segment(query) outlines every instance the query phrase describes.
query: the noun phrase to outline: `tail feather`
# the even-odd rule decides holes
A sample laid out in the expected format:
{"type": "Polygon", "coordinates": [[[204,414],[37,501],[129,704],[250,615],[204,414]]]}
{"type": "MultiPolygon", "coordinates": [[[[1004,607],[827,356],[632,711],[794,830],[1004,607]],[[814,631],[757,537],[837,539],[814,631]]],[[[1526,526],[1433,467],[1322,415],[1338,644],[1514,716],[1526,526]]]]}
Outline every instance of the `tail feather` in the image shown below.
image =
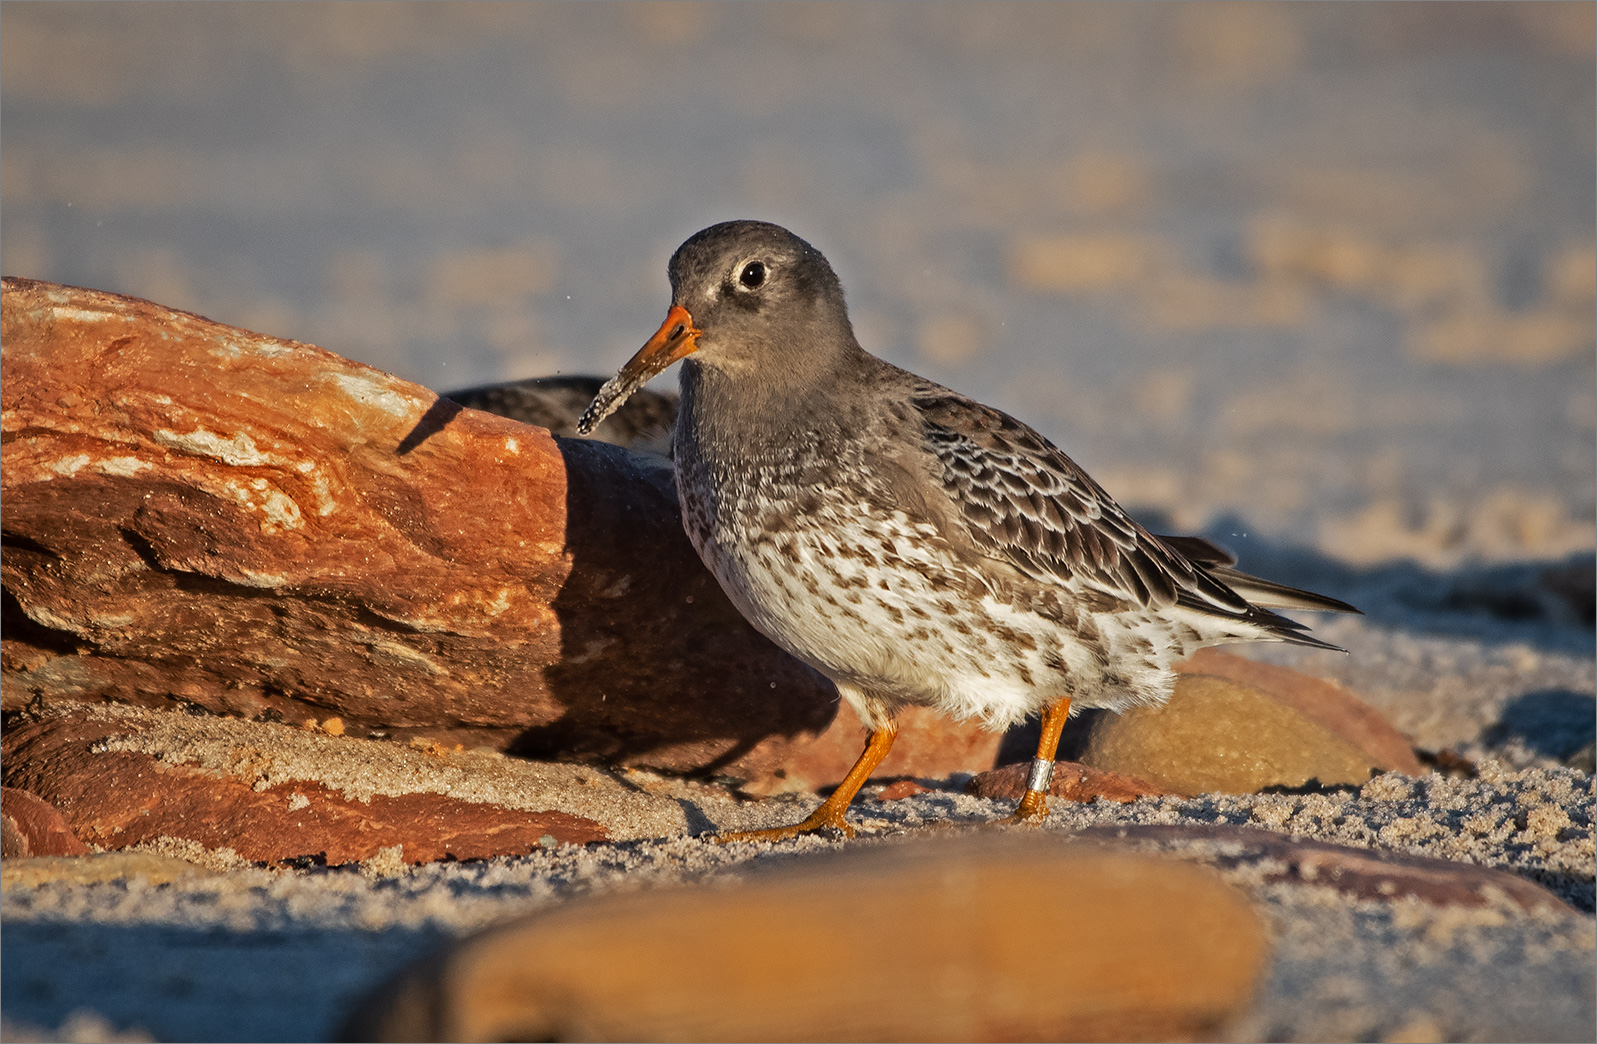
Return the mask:
{"type": "Polygon", "coordinates": [[[1262,607],[1258,607],[1254,610],[1257,614],[1256,622],[1267,628],[1276,639],[1287,643],[1339,652],[1346,652],[1343,648],[1314,637],[1309,634],[1307,625],[1262,607]]]}
{"type": "Polygon", "coordinates": [[[1235,569],[1238,560],[1231,551],[1202,537],[1158,535],[1157,539],[1250,602],[1261,607],[1329,611],[1362,614],[1357,608],[1343,601],[1259,578],[1235,569]]]}
{"type": "Polygon", "coordinates": [[[1348,652],[1345,648],[1315,638],[1305,633],[1291,631],[1289,632],[1277,632],[1280,640],[1286,643],[1336,652],[1348,652]]]}
{"type": "Polygon", "coordinates": [[[1248,603],[1243,611],[1233,614],[1201,599],[1196,591],[1185,591],[1178,601],[1201,612],[1244,620],[1261,630],[1268,638],[1298,645],[1335,651],[1346,650],[1308,635],[1308,626],[1273,611],[1280,609],[1344,612],[1362,615],[1356,607],[1337,599],[1256,577],[1236,569],[1237,558],[1229,551],[1201,537],[1160,535],[1156,538],[1169,549],[1194,565],[1200,574],[1248,603]]]}
{"type": "Polygon", "coordinates": [[[1253,604],[1272,609],[1298,609],[1363,614],[1356,607],[1337,599],[1255,577],[1227,566],[1210,566],[1207,570],[1217,579],[1253,604]]]}

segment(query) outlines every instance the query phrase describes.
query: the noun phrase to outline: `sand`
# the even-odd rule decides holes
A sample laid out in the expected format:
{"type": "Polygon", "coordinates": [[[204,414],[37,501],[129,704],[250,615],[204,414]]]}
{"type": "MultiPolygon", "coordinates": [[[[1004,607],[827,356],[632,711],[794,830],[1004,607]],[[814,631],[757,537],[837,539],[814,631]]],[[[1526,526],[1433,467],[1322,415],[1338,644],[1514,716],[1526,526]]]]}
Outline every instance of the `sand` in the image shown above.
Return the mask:
{"type": "MultiPolygon", "coordinates": [[[[1578,628],[1544,627],[1542,647],[1414,635],[1356,620],[1335,633],[1390,714],[1480,758],[1476,777],[1382,775],[1364,786],[1317,793],[1146,799],[1127,805],[1057,803],[1047,829],[1066,833],[1109,823],[1242,825],[1296,836],[1504,868],[1546,886],[1574,909],[1527,912],[1505,901],[1477,908],[1355,899],[1329,888],[1269,883],[1245,866],[1228,873],[1267,915],[1277,950],[1253,1013],[1230,1030],[1236,1039],[1350,1039],[1589,1040],[1597,975],[1597,922],[1593,918],[1593,778],[1546,751],[1570,747],[1582,732],[1547,724],[1510,734],[1489,679],[1519,661],[1521,683],[1542,691],[1590,683],[1591,658],[1549,650],[1577,644],[1578,628]],[[1472,694],[1432,720],[1436,694],[1472,694]]],[[[199,861],[213,872],[152,886],[140,880],[7,889],[0,898],[7,1039],[44,1029],[63,1039],[105,1038],[106,1028],[167,1040],[320,1039],[381,978],[443,940],[505,918],[595,893],[724,879],[851,846],[891,844],[937,833],[933,823],[981,824],[1007,813],[1005,804],[966,796],[955,776],[912,798],[878,803],[868,790],[854,811],[860,838],[722,847],[696,836],[629,840],[466,864],[404,865],[379,859],[349,868],[265,869],[180,844],[153,848],[199,861]]],[[[719,788],[631,772],[629,786],[675,804],[690,831],[771,825],[800,818],[815,799],[793,796],[746,803],[719,788]]],[[[1460,613],[1458,626],[1491,632],[1488,618],[1460,613]]],[[[528,767],[555,774],[596,770],[528,767]]]]}

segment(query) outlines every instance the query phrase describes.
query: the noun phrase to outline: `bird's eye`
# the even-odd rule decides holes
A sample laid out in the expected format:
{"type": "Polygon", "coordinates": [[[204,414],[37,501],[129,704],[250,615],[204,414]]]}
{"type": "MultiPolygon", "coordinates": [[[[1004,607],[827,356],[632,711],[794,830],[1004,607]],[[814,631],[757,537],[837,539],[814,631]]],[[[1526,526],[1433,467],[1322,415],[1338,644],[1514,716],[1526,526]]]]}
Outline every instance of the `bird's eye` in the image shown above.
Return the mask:
{"type": "Polygon", "coordinates": [[[752,261],[744,265],[739,274],[739,281],[746,289],[758,289],[767,279],[767,266],[761,261],[752,261]]]}

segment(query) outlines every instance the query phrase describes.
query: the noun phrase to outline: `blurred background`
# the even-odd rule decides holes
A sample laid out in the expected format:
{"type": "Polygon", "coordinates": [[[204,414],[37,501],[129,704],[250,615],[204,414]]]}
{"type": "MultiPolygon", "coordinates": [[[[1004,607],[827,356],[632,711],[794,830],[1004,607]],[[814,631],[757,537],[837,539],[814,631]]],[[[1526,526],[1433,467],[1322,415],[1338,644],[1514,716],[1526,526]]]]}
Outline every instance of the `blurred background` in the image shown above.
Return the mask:
{"type": "Polygon", "coordinates": [[[0,249],[5,273],[115,291],[329,349],[442,391],[491,380],[615,370],[657,326],[669,299],[664,264],[679,241],[712,221],[750,216],[784,223],[828,254],[841,275],[866,348],[1023,417],[1061,445],[1129,506],[1186,530],[1207,529],[1235,546],[1251,533],[1357,564],[1409,559],[1432,567],[1560,556],[1597,544],[1597,447],[1594,3],[1350,4],[36,3],[0,7],[0,249]]]}

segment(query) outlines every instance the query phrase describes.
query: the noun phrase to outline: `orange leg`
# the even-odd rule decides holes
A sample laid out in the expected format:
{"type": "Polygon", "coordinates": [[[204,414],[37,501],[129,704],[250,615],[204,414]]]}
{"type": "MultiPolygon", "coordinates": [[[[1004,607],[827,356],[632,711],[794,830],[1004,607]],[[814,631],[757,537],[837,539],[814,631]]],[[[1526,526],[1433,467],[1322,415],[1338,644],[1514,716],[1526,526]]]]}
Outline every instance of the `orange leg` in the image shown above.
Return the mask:
{"type": "Polygon", "coordinates": [[[1048,816],[1048,798],[1055,758],[1062,731],[1068,717],[1071,701],[1067,696],[1049,706],[1043,715],[1042,730],[1037,753],[1033,761],[1027,789],[1014,813],[1001,822],[1014,823],[1041,824],[1048,816]]]}
{"type": "Polygon", "coordinates": [[[896,726],[890,724],[871,733],[862,754],[831,796],[803,822],[788,827],[721,833],[713,839],[718,843],[758,840],[773,841],[789,839],[800,834],[834,829],[852,838],[856,831],[846,822],[844,814],[858,791],[889,752],[896,736],[896,726]]]}

